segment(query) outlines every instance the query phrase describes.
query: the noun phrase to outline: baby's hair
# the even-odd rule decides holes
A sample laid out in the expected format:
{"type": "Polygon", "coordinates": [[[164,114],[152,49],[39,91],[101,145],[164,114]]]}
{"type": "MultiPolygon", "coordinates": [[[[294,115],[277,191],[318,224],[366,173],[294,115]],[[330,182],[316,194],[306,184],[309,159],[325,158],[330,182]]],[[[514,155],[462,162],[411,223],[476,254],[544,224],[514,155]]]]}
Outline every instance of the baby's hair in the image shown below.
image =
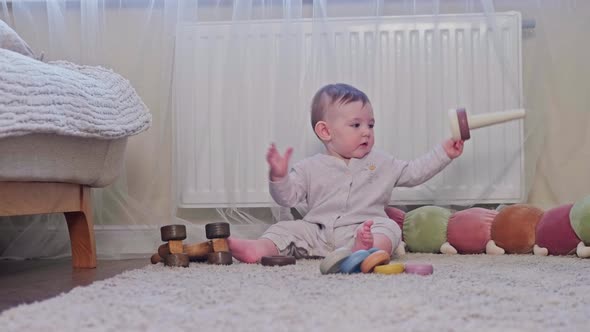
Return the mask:
{"type": "Polygon", "coordinates": [[[350,85],[341,83],[330,84],[323,87],[317,91],[312,100],[311,111],[311,123],[314,130],[317,123],[318,122],[323,120],[328,106],[337,102],[341,104],[347,104],[351,102],[362,101],[363,105],[364,106],[370,102],[366,94],[358,89],[350,85]]]}

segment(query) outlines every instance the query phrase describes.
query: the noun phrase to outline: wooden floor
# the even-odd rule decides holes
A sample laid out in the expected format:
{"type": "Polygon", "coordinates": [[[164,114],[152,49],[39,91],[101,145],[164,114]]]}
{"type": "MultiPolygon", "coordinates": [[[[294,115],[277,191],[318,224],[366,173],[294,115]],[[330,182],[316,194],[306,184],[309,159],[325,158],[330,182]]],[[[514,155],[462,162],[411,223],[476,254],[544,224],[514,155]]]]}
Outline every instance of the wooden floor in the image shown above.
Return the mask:
{"type": "Polygon", "coordinates": [[[0,260],[0,312],[20,304],[44,300],[68,291],[75,287],[88,285],[95,281],[108,278],[125,271],[143,267],[149,264],[149,258],[143,259],[99,261],[97,269],[73,269],[71,265],[71,259],[45,260],[30,260],[20,261],[0,260]]]}

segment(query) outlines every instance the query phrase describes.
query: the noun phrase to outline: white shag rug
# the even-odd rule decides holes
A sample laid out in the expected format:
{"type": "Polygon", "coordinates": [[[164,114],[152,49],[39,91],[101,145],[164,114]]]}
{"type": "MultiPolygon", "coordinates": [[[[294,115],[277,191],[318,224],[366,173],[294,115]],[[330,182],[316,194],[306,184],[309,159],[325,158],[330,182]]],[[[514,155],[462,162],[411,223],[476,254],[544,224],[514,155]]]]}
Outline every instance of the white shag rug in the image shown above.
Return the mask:
{"type": "Polygon", "coordinates": [[[320,275],[319,260],[299,260],[295,266],[269,267],[236,263],[230,266],[217,266],[194,263],[188,268],[169,268],[160,264],[126,272],[112,278],[81,287],[51,299],[10,309],[0,314],[1,331],[296,331],[568,331],[586,331],[590,322],[590,261],[572,257],[504,256],[473,255],[469,256],[454,256],[423,254],[409,254],[397,260],[404,262],[427,262],[434,265],[434,274],[430,276],[361,274],[345,275],[320,275]]]}

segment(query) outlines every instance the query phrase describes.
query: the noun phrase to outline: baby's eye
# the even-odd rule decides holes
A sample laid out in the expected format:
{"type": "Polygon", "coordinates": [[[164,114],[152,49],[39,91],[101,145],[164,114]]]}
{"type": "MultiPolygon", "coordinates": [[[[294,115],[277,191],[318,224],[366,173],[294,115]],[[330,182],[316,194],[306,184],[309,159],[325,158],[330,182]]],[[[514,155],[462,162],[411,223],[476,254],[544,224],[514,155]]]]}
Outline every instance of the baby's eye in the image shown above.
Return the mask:
{"type": "Polygon", "coordinates": [[[374,124],[370,124],[369,127],[370,128],[374,128],[374,124]]]}
{"type": "Polygon", "coordinates": [[[355,123],[351,125],[353,128],[359,128],[360,127],[360,123],[355,123]]]}

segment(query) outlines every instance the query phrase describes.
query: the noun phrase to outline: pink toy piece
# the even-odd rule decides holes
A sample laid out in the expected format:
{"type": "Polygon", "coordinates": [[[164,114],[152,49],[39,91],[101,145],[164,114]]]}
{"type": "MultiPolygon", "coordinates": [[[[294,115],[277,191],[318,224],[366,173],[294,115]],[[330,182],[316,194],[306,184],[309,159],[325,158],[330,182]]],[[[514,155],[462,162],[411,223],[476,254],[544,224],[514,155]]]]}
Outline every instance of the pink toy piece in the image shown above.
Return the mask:
{"type": "MultiPolygon", "coordinates": [[[[392,207],[387,207],[386,206],[385,211],[388,217],[397,223],[399,227],[403,230],[403,225],[405,216],[405,212],[399,209],[392,207]]],[[[402,241],[403,239],[403,231],[402,233],[402,241]]]]}
{"type": "Polygon", "coordinates": [[[566,255],[574,253],[580,240],[571,226],[569,214],[573,204],[566,204],[546,211],[536,227],[536,243],[539,247],[546,248],[551,255],[566,255]]]}
{"type": "Polygon", "coordinates": [[[491,229],[494,219],[498,213],[497,211],[483,208],[469,208],[452,214],[449,220],[447,231],[448,242],[461,254],[477,254],[484,253],[488,242],[491,238],[491,229]]]}
{"type": "Polygon", "coordinates": [[[433,266],[430,264],[406,263],[408,264],[405,264],[405,271],[406,273],[422,275],[429,275],[433,274],[433,266]]]}

